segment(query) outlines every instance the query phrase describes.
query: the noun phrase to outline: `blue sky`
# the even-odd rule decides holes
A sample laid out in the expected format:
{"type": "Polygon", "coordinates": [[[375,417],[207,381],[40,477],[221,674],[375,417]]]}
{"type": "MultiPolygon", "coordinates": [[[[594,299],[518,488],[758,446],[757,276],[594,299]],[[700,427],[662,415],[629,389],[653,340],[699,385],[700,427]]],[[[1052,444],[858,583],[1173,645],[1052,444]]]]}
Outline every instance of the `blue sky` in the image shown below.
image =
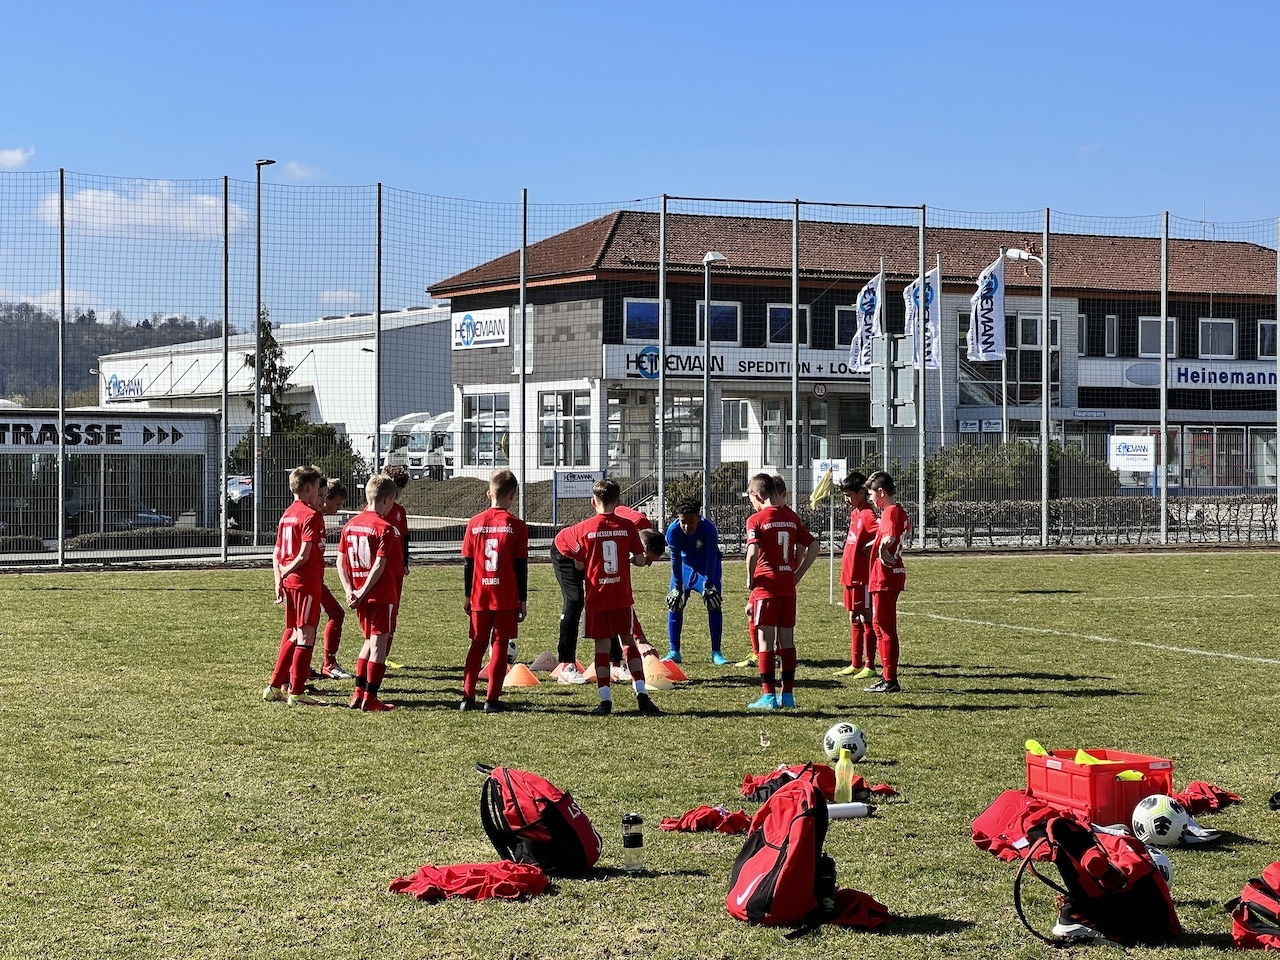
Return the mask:
{"type": "Polygon", "coordinates": [[[88,3],[18,4],[6,11],[6,35],[27,50],[0,106],[0,168],[178,180],[223,176],[250,181],[256,157],[277,159],[266,180],[333,185],[384,184],[427,194],[501,201],[517,199],[522,186],[537,203],[600,203],[663,194],[914,204],[970,211],[1054,210],[1119,217],[1170,212],[1190,219],[1251,220],[1280,216],[1275,64],[1280,5],[1266,2],[971,2],[491,3],[88,3]]]}

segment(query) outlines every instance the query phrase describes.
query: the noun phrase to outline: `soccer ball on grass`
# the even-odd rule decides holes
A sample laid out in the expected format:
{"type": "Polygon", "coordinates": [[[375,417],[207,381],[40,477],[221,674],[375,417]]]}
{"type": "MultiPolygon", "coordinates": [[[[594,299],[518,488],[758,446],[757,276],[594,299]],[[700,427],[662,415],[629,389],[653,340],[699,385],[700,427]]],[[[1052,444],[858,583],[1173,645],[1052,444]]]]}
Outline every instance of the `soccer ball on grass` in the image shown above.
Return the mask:
{"type": "Polygon", "coordinates": [[[1183,805],[1169,795],[1157,794],[1146,797],[1137,804],[1132,814],[1131,823],[1134,836],[1149,846],[1178,846],[1188,826],[1189,816],[1183,805]]]}
{"type": "Polygon", "coordinates": [[[862,729],[856,725],[843,720],[829,728],[823,737],[823,748],[826,755],[832,761],[838,761],[842,749],[849,750],[851,759],[856,762],[862,759],[867,751],[867,738],[862,729]]]}

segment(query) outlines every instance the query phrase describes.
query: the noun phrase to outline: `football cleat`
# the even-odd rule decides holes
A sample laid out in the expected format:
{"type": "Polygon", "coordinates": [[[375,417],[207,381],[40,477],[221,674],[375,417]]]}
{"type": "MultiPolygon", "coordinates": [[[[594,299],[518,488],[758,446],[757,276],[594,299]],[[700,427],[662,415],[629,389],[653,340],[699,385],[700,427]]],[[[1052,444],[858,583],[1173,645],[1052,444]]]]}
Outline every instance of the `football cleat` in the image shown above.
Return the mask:
{"type": "Polygon", "coordinates": [[[578,670],[576,664],[564,664],[555,674],[558,683],[565,684],[584,684],[589,682],[590,678],[578,670]]]}
{"type": "Polygon", "coordinates": [[[483,710],[485,714],[492,714],[508,712],[508,706],[500,701],[496,700],[486,700],[484,704],[483,710]]]}
{"type": "Polygon", "coordinates": [[[773,694],[766,693],[761,695],[758,699],[748,704],[747,708],[751,710],[774,710],[778,709],[778,702],[773,694]]]}
{"type": "Polygon", "coordinates": [[[610,715],[612,711],[612,701],[608,700],[600,702],[595,709],[591,711],[591,715],[604,716],[610,715]]]}
{"type": "Polygon", "coordinates": [[[730,663],[728,659],[722,652],[717,650],[712,652],[711,657],[712,663],[718,666],[724,666],[730,663]]]}
{"type": "Polygon", "coordinates": [[[375,697],[367,696],[362,702],[362,712],[389,712],[395,709],[395,705],[390,703],[384,702],[375,697]]]}
{"type": "Polygon", "coordinates": [[[349,680],[354,679],[354,676],[348,672],[338,663],[335,661],[322,667],[322,674],[325,679],[334,680],[349,680]]]}
{"type": "Polygon", "coordinates": [[[664,661],[673,662],[679,664],[682,662],[681,651],[673,649],[666,655],[661,658],[664,661]]]}
{"type": "Polygon", "coordinates": [[[327,706],[326,702],[306,692],[299,695],[289,695],[287,702],[288,707],[308,706],[306,707],[322,707],[327,706]]]}
{"type": "Polygon", "coordinates": [[[286,702],[288,695],[284,687],[279,687],[268,685],[263,692],[262,699],[266,702],[286,702]]]}
{"type": "Polygon", "coordinates": [[[792,709],[796,708],[796,705],[793,692],[784,692],[780,695],[779,702],[779,708],[792,709]]]}
{"type": "Polygon", "coordinates": [[[637,701],[639,712],[643,714],[654,715],[660,715],[662,712],[659,707],[655,704],[647,694],[637,694],[637,701]]]}

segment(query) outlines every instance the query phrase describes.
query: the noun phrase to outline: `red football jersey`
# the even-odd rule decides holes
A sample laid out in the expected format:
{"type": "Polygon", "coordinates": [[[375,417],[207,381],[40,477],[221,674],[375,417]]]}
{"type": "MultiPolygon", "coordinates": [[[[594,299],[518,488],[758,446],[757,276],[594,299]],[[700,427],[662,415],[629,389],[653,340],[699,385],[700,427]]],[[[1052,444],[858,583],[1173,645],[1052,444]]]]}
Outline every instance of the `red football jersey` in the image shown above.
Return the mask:
{"type": "Polygon", "coordinates": [[[300,500],[295,500],[282,515],[278,528],[275,553],[278,566],[282,567],[293,561],[300,554],[303,543],[311,543],[311,552],[306,562],[282,581],[282,586],[304,590],[309,593],[319,594],[323,581],[326,530],[324,516],[300,500]]]}
{"type": "Polygon", "coordinates": [[[557,533],[553,541],[555,549],[564,557],[571,557],[578,547],[581,522],[566,527],[557,533]]]}
{"type": "Polygon", "coordinates": [[[911,525],[904,509],[895,503],[886,507],[880,516],[871,554],[869,586],[873,592],[901,592],[905,586],[905,568],[902,557],[902,538],[911,525]],[[881,542],[890,537],[895,538],[890,550],[891,560],[887,565],[881,558],[881,542]]]}
{"type": "Polygon", "coordinates": [[[753,580],[752,596],[795,597],[795,570],[799,553],[815,539],[795,512],[786,507],[766,506],[748,519],[746,527],[747,545],[756,544],[758,551],[753,580]]]}
{"type": "Polygon", "coordinates": [[[636,527],[638,531],[652,529],[653,524],[647,515],[628,506],[620,505],[615,508],[615,515],[631,521],[636,527]]]}
{"type": "Polygon", "coordinates": [[[472,610],[510,611],[519,609],[520,600],[515,575],[515,561],[528,558],[528,527],[524,521],[501,508],[492,507],[470,519],[462,544],[462,556],[473,560],[475,565],[472,579],[470,603],[472,610]]]}
{"type": "Polygon", "coordinates": [[[363,587],[378,557],[385,557],[384,571],[365,599],[393,603],[398,599],[398,583],[403,575],[403,551],[400,532],[385,518],[368,508],[348,521],[342,532],[339,562],[348,572],[354,589],[359,590],[363,587]]]}
{"type": "Polygon", "coordinates": [[[403,579],[408,558],[409,530],[407,512],[399,502],[394,502],[385,519],[399,532],[402,555],[402,561],[398,579],[403,579]]]}
{"type": "Polygon", "coordinates": [[[578,541],[571,558],[584,562],[585,604],[588,609],[601,611],[631,607],[633,603],[630,575],[630,560],[633,555],[643,555],[644,551],[637,529],[633,523],[614,514],[603,513],[578,524],[578,541]]]}
{"type": "Polygon", "coordinates": [[[841,578],[842,585],[867,584],[869,576],[870,556],[864,549],[874,540],[879,525],[873,507],[865,503],[859,508],[851,510],[849,528],[842,555],[841,578]]]}

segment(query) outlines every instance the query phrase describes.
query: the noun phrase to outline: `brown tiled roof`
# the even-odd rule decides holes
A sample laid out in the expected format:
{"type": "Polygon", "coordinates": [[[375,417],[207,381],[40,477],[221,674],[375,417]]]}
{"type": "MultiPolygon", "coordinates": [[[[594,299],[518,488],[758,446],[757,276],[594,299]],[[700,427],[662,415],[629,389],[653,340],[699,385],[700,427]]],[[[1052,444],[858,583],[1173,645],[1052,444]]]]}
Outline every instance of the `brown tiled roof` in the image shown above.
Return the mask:
{"type": "MultiPolygon", "coordinates": [[[[631,273],[654,276],[657,270],[659,217],[651,212],[618,211],[530,245],[525,272],[530,284],[569,282],[600,276],[619,278],[631,273]]],[[[667,275],[702,274],[702,257],[708,249],[724,253],[729,262],[716,268],[720,277],[767,281],[790,280],[792,221],[783,219],[672,214],[667,217],[667,275]]],[[[800,267],[802,282],[863,282],[876,272],[882,255],[890,278],[905,281],[918,273],[918,229],[910,226],[804,221],[800,225],[800,267]]],[[[1151,292],[1160,290],[1160,240],[1156,238],[1053,233],[1050,238],[1051,281],[1054,291],[1151,292]]],[[[1170,291],[1177,294],[1231,294],[1274,297],[1276,292],[1276,251],[1253,243],[1200,240],[1169,240],[1170,291]]],[[[926,235],[927,263],[931,269],[940,253],[945,284],[969,284],[997,256],[1000,248],[1020,247],[1039,254],[1041,237],[1038,232],[929,228],[926,235]]],[[[434,284],[428,292],[444,298],[511,286],[518,282],[518,250],[434,284]]],[[[1008,262],[1005,281],[1009,287],[1040,289],[1040,267],[1036,262],[1008,262]]]]}

